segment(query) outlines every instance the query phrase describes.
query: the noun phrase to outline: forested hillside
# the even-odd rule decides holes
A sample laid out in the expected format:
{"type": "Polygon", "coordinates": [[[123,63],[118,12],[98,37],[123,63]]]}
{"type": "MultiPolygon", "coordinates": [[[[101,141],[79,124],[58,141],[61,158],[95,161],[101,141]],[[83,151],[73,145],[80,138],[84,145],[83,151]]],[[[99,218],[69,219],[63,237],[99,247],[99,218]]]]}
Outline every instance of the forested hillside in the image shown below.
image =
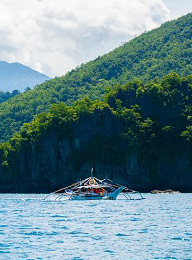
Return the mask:
{"type": "Polygon", "coordinates": [[[21,94],[1,104],[0,105],[0,141],[2,142],[12,136],[14,132],[18,131],[24,122],[28,122],[32,120],[33,116],[49,109],[52,103],[56,103],[62,101],[69,105],[79,98],[87,95],[93,100],[97,98],[101,99],[107,87],[111,87],[117,84],[124,84],[129,80],[137,78],[141,79],[145,82],[153,78],[158,78],[171,72],[175,72],[182,76],[186,76],[192,73],[192,67],[191,63],[192,53],[192,13],[175,20],[164,24],[159,28],[143,34],[111,52],[105,55],[87,63],[71,71],[64,76],[50,80],[38,86],[33,90],[21,94]]]}
{"type": "Polygon", "coordinates": [[[84,177],[88,174],[93,165],[99,178],[107,177],[133,188],[148,191],[155,188],[163,189],[168,188],[177,189],[185,191],[192,191],[192,180],[191,176],[192,166],[192,76],[180,77],[176,73],[172,73],[159,80],[155,79],[147,83],[138,80],[129,82],[125,85],[115,87],[107,92],[103,101],[96,100],[92,101],[87,97],[76,102],[71,107],[63,103],[53,105],[48,113],[41,113],[31,122],[23,125],[20,132],[16,134],[7,142],[0,145],[0,158],[1,162],[0,169],[1,173],[0,186],[1,191],[27,192],[50,191],[84,177]]]}
{"type": "Polygon", "coordinates": [[[20,91],[16,90],[11,91],[13,92],[7,92],[9,91],[6,92],[0,91],[0,103],[4,102],[9,99],[15,96],[15,95],[19,95],[20,93],[20,91]]]}

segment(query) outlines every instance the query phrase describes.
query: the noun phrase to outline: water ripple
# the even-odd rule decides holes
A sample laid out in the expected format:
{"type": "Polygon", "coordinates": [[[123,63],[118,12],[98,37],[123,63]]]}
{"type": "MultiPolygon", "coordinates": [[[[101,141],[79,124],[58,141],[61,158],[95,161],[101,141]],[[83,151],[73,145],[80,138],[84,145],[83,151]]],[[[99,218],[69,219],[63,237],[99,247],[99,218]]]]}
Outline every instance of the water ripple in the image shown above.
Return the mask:
{"type": "Polygon", "coordinates": [[[25,194],[1,194],[0,207],[0,259],[12,260],[47,259],[55,260],[62,259],[66,260],[79,259],[88,260],[93,258],[96,260],[104,259],[108,260],[136,260],[169,259],[187,260],[192,259],[192,233],[191,229],[192,225],[192,209],[191,204],[192,198],[192,194],[175,194],[171,196],[146,194],[147,199],[143,201],[130,201],[126,200],[106,201],[47,201],[41,200],[45,195],[25,194]]]}

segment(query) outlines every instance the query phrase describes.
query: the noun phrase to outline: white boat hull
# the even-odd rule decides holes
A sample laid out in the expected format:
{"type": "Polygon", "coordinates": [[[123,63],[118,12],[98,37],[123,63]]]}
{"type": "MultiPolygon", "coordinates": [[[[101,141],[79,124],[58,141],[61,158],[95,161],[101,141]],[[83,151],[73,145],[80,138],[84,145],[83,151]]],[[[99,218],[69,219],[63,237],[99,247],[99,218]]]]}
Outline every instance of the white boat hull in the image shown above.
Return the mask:
{"type": "Polygon", "coordinates": [[[69,199],[72,200],[116,200],[117,196],[121,193],[124,188],[125,187],[120,187],[112,193],[107,195],[101,196],[103,195],[97,194],[72,194],[69,199]]]}

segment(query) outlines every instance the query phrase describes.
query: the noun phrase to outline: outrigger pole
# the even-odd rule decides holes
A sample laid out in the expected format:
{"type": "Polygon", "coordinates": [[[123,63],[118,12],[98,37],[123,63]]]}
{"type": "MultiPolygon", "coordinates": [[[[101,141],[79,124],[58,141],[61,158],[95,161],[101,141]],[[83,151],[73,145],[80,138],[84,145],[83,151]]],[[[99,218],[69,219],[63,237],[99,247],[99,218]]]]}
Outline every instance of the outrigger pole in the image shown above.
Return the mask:
{"type": "Polygon", "coordinates": [[[65,195],[70,195],[70,197],[75,194],[75,190],[77,192],[81,192],[81,188],[83,187],[85,189],[91,189],[89,188],[97,189],[97,187],[101,189],[107,193],[103,185],[107,188],[119,189],[120,187],[123,188],[122,190],[126,191],[122,194],[126,199],[131,200],[145,199],[140,192],[136,191],[135,191],[124,186],[118,184],[108,179],[109,180],[102,180],[98,179],[95,177],[93,177],[93,168],[91,171],[91,177],[86,178],[85,180],[81,180],[78,182],[72,184],[72,185],[62,188],[59,189],[45,196],[44,200],[48,198],[51,195],[55,194],[60,193],[56,198],[55,200],[56,200],[60,197],[64,196],[65,195]],[[135,199],[130,196],[134,194],[139,194],[140,196],[140,198],[135,199]]]}
{"type": "Polygon", "coordinates": [[[51,195],[59,192],[69,188],[78,184],[79,182],[75,183],[74,183],[69,186],[62,188],[59,189],[51,193],[50,193],[46,196],[45,196],[44,200],[49,196],[51,195]]]}

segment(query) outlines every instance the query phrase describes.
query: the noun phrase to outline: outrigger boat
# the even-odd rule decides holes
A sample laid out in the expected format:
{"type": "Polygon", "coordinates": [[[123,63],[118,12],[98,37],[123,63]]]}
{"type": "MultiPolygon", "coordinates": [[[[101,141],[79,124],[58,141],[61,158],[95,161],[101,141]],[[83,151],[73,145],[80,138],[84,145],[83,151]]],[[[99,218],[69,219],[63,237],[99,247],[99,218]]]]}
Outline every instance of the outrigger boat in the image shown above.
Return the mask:
{"type": "Polygon", "coordinates": [[[82,181],[80,181],[69,186],[58,190],[47,195],[44,199],[46,199],[50,196],[54,194],[55,200],[61,200],[64,198],[71,200],[116,200],[119,194],[122,193],[127,199],[132,200],[136,200],[132,196],[134,194],[139,194],[139,198],[136,199],[145,199],[144,198],[139,192],[127,188],[123,186],[119,185],[115,183],[110,180],[100,180],[94,177],[90,177],[82,181]]]}

